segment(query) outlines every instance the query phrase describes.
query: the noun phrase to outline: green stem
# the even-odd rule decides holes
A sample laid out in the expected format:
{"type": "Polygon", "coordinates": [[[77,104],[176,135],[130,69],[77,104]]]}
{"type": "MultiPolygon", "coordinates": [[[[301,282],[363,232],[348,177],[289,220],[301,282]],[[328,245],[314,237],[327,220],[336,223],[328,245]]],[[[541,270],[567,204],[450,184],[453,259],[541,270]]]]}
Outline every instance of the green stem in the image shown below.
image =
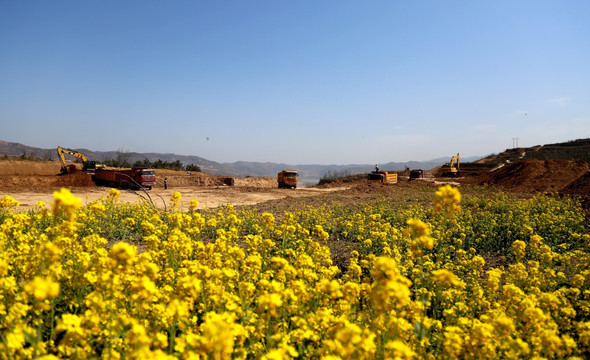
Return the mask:
{"type": "Polygon", "coordinates": [[[51,328],[49,340],[51,341],[53,338],[54,333],[55,319],[54,320],[55,314],[55,299],[52,299],[51,302],[51,320],[50,318],[51,328]]]}
{"type": "Polygon", "coordinates": [[[169,347],[168,352],[170,354],[172,354],[174,350],[175,345],[176,329],[176,323],[175,321],[171,328],[170,335],[169,347]]]}

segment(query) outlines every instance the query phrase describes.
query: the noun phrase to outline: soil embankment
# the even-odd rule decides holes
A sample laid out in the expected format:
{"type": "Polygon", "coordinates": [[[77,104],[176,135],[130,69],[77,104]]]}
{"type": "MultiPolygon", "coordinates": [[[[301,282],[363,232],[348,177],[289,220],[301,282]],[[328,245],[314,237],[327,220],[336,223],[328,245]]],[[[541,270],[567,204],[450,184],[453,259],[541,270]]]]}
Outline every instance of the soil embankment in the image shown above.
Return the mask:
{"type": "MultiPolygon", "coordinates": [[[[214,207],[227,204],[240,205],[251,205],[266,201],[291,197],[304,197],[339,190],[337,189],[316,189],[312,188],[290,189],[278,189],[276,179],[272,177],[252,177],[238,178],[218,176],[197,172],[188,172],[156,169],[157,185],[150,191],[140,191],[122,190],[120,198],[121,202],[135,202],[142,199],[151,200],[158,209],[165,210],[171,205],[170,197],[176,190],[182,194],[182,208],[187,208],[189,200],[194,199],[199,200],[199,208],[214,207]],[[167,179],[168,188],[164,190],[164,178],[167,179]]],[[[86,203],[106,196],[110,188],[95,185],[90,174],[81,171],[60,175],[61,165],[57,162],[42,162],[16,160],[0,161],[0,197],[8,194],[21,203],[20,209],[32,207],[39,201],[51,204],[53,200],[53,192],[62,187],[70,189],[73,194],[81,198],[86,203]]]]}

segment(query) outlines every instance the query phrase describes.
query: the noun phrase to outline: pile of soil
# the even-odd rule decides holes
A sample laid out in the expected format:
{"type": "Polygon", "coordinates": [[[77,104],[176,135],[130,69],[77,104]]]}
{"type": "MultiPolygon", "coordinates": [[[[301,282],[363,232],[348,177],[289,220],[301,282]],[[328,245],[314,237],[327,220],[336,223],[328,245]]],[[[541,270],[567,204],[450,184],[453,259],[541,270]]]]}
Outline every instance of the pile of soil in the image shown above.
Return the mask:
{"type": "MultiPolygon", "coordinates": [[[[90,174],[80,171],[81,165],[76,163],[78,170],[68,174],[60,174],[61,166],[60,161],[33,161],[12,160],[8,161],[0,161],[0,192],[40,192],[57,189],[61,187],[76,188],[96,187],[90,174]]],[[[155,186],[163,189],[165,177],[170,188],[181,187],[201,187],[226,186],[268,188],[274,188],[278,185],[275,177],[255,177],[237,178],[213,175],[200,172],[189,172],[160,169],[156,169],[157,182],[155,186]]]]}
{"type": "Polygon", "coordinates": [[[245,187],[266,188],[277,188],[278,186],[277,179],[274,177],[246,177],[244,178],[232,178],[234,181],[234,186],[239,187],[245,187]]]}
{"type": "Polygon", "coordinates": [[[273,177],[247,177],[243,178],[235,177],[228,177],[219,175],[215,175],[199,172],[192,172],[188,173],[183,171],[165,170],[156,169],[156,187],[160,188],[164,188],[164,179],[167,179],[167,183],[170,188],[179,187],[197,187],[220,186],[252,187],[269,188],[273,188],[277,187],[277,180],[273,177]]]}
{"type": "Polygon", "coordinates": [[[574,161],[557,159],[544,160],[530,159],[525,159],[509,164],[503,166],[493,171],[483,173],[479,175],[467,178],[466,182],[479,185],[491,185],[506,190],[524,192],[557,192],[568,193],[574,189],[581,189],[589,187],[588,177],[584,178],[584,176],[590,169],[590,164],[586,162],[578,160],[574,161]],[[570,189],[570,185],[574,186],[570,189]]]}
{"type": "Polygon", "coordinates": [[[68,174],[57,175],[53,186],[60,187],[92,187],[96,186],[90,174],[80,171],[76,171],[68,174]]]}
{"type": "Polygon", "coordinates": [[[586,196],[590,195],[590,170],[572,182],[567,186],[563,190],[564,193],[568,194],[586,196]]]}
{"type": "Polygon", "coordinates": [[[25,191],[40,192],[57,189],[61,187],[95,187],[90,174],[77,170],[72,173],[60,175],[61,165],[58,161],[31,161],[14,160],[10,161],[0,161],[0,190],[3,192],[21,192],[25,191]]]}
{"type": "Polygon", "coordinates": [[[80,171],[73,172],[75,173],[60,175],[40,175],[36,176],[26,175],[0,175],[0,191],[5,192],[22,192],[26,191],[39,192],[43,192],[49,190],[54,190],[63,187],[73,188],[74,187],[94,187],[96,186],[92,180],[90,175],[80,171]]]}
{"type": "MultiPolygon", "coordinates": [[[[12,160],[9,161],[0,161],[0,176],[35,175],[33,176],[46,175],[55,175],[59,173],[62,165],[57,161],[34,161],[12,160]]],[[[82,166],[78,164],[78,166],[82,166]]]]}

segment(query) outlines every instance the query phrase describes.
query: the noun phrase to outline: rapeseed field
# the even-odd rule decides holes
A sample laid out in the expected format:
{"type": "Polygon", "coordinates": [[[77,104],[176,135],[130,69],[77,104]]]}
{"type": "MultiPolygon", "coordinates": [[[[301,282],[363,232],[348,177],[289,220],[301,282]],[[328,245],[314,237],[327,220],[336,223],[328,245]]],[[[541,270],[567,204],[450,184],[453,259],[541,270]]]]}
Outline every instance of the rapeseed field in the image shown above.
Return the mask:
{"type": "Polygon", "coordinates": [[[519,198],[503,193],[466,196],[448,185],[430,193],[430,204],[400,203],[387,199],[354,205],[311,206],[276,214],[231,206],[197,211],[197,199],[188,200],[189,211],[181,211],[182,195],[174,192],[171,211],[156,211],[147,203],[123,204],[114,188],[106,198],[84,204],[66,189],[55,192],[53,205],[39,204],[33,209],[20,211],[18,202],[8,195],[0,199],[0,359],[520,359],[582,359],[590,357],[590,235],[583,209],[575,199],[543,195],[519,198]],[[340,263],[334,263],[334,249],[345,253],[340,263]]]}

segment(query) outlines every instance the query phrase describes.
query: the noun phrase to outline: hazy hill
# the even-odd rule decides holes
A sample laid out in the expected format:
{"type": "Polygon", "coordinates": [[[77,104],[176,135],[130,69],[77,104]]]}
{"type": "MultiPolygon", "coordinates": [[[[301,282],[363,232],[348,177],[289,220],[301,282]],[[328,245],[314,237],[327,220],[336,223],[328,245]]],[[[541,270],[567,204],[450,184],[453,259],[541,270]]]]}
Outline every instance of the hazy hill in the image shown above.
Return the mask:
{"type": "MultiPolygon", "coordinates": [[[[352,175],[369,172],[374,169],[375,164],[318,165],[314,164],[300,165],[279,163],[238,161],[233,163],[220,163],[212,161],[193,155],[181,155],[170,153],[146,153],[126,152],[130,163],[147,159],[153,162],[159,159],[163,161],[173,162],[177,160],[181,161],[184,165],[193,164],[197,165],[205,172],[216,175],[223,175],[240,177],[251,176],[274,176],[283,169],[296,169],[304,181],[317,181],[327,173],[352,175]]],[[[44,149],[11,142],[0,141],[0,155],[15,156],[29,155],[48,160],[57,160],[57,155],[56,149],[44,149]]],[[[405,162],[392,162],[384,164],[379,164],[380,170],[392,170],[399,171],[404,170],[406,165],[412,168],[430,169],[450,160],[445,157],[422,162],[413,161],[405,162]]],[[[116,158],[119,151],[104,152],[81,148],[72,149],[82,153],[90,159],[100,161],[116,158]]],[[[480,157],[471,157],[473,161],[480,157]]]]}
{"type": "MultiPolygon", "coordinates": [[[[294,164],[240,161],[232,163],[220,163],[212,161],[193,155],[181,155],[170,153],[147,153],[125,152],[130,162],[140,161],[147,159],[153,162],[159,159],[163,161],[173,162],[178,160],[185,165],[193,164],[197,165],[205,172],[216,175],[223,175],[240,177],[251,176],[274,176],[283,169],[294,169],[298,171],[302,179],[307,182],[318,180],[328,173],[339,175],[351,175],[370,172],[374,169],[375,164],[350,164],[340,165],[294,164]]],[[[546,158],[590,161],[590,139],[580,139],[562,143],[542,145],[526,148],[507,149],[503,152],[482,158],[480,157],[461,158],[461,164],[473,161],[473,164],[491,162],[509,162],[519,158],[527,158],[548,159],[546,158]]],[[[57,159],[56,148],[44,149],[0,140],[0,155],[15,156],[27,155],[49,160],[57,159]]],[[[407,166],[414,169],[421,169],[430,170],[450,160],[450,156],[426,161],[391,162],[384,164],[379,164],[380,170],[387,170],[402,171],[407,166]]],[[[84,154],[90,159],[100,161],[117,158],[118,151],[103,152],[86,149],[73,149],[84,154]]]]}

